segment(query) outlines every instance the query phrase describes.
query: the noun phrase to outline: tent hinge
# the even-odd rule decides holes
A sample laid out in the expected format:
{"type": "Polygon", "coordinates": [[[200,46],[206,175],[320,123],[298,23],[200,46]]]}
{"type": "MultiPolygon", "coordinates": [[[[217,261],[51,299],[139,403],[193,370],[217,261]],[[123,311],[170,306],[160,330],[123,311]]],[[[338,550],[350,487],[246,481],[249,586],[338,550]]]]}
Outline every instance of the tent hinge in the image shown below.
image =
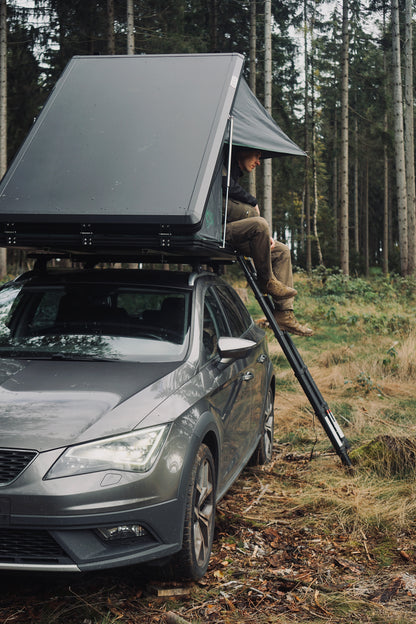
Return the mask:
{"type": "Polygon", "coordinates": [[[171,233],[169,225],[161,225],[161,231],[157,234],[159,235],[160,247],[170,247],[172,233],[171,233]]]}
{"type": "Polygon", "coordinates": [[[93,239],[94,233],[92,229],[91,224],[87,224],[85,223],[81,225],[80,235],[81,237],[81,244],[84,246],[92,246],[93,244],[93,239]]]}
{"type": "Polygon", "coordinates": [[[17,243],[17,236],[16,227],[14,223],[6,223],[4,230],[4,233],[6,237],[7,241],[7,245],[12,246],[16,245],[17,243]]]}

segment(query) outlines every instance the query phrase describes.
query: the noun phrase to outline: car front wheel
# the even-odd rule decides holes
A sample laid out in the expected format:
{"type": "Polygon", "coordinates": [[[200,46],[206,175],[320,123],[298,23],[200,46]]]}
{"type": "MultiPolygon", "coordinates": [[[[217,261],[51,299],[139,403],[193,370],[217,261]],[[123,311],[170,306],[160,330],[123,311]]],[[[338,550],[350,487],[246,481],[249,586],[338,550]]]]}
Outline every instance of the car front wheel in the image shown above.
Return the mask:
{"type": "Polygon", "coordinates": [[[252,465],[262,465],[268,463],[272,457],[274,433],[274,394],[272,388],[269,387],[265,402],[265,405],[263,413],[261,436],[257,446],[251,458],[250,463],[252,465]]]}
{"type": "Polygon", "coordinates": [[[173,562],[176,577],[192,580],[197,580],[205,574],[208,566],[211,553],[215,524],[216,477],[214,461],[210,450],[205,444],[201,444],[193,464],[187,492],[182,550],[176,556],[173,562]]]}

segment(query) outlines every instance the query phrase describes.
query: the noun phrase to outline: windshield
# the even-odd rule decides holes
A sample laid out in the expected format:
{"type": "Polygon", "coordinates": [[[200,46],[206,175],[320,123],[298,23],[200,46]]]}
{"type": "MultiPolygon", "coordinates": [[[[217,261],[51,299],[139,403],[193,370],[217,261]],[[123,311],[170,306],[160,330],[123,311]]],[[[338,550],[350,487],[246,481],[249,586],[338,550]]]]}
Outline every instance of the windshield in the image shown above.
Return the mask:
{"type": "Polygon", "coordinates": [[[134,361],[180,361],[185,355],[188,341],[190,310],[190,294],[183,291],[153,287],[128,286],[115,284],[80,283],[36,286],[12,284],[0,291],[0,357],[31,357],[64,359],[118,359],[134,361]]]}

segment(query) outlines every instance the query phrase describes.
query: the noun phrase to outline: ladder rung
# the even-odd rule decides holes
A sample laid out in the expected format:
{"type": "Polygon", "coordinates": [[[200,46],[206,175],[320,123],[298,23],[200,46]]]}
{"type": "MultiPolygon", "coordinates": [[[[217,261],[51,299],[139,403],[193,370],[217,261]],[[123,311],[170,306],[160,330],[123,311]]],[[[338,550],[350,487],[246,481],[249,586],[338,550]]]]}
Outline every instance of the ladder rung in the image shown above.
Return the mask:
{"type": "Polygon", "coordinates": [[[238,260],[257,299],[278,341],[315,413],[343,464],[351,467],[351,461],[348,455],[347,450],[350,446],[334,416],[322,396],[306,365],[288,333],[280,329],[273,315],[272,303],[269,297],[261,293],[256,281],[254,267],[250,261],[241,255],[237,255],[238,260]]]}

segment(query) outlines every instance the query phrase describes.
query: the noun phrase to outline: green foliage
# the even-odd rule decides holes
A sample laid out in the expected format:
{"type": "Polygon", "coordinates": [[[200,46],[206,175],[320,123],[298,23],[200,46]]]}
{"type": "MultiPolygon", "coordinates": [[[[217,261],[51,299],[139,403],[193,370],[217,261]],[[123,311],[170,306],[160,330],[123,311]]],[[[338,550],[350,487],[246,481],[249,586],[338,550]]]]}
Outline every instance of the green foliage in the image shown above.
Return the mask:
{"type": "Polygon", "coordinates": [[[277,353],[279,354],[272,353],[271,356],[271,360],[274,366],[275,367],[280,370],[284,369],[288,369],[291,367],[290,366],[287,359],[282,353],[277,353]]]}
{"type": "Polygon", "coordinates": [[[383,477],[392,478],[405,478],[416,475],[416,445],[415,441],[404,437],[397,437],[390,435],[381,435],[368,443],[355,449],[350,452],[350,458],[354,465],[368,468],[383,477]]]}
{"type": "Polygon", "coordinates": [[[387,351],[385,356],[382,361],[383,367],[389,372],[393,373],[398,370],[397,353],[395,346],[391,346],[387,351]]]}
{"type": "Polygon", "coordinates": [[[345,383],[351,383],[353,393],[360,393],[366,395],[370,394],[372,392],[376,392],[380,396],[384,396],[381,387],[365,372],[361,371],[352,381],[345,380],[345,383]]]}
{"type": "Polygon", "coordinates": [[[287,433],[287,434],[279,438],[279,444],[289,444],[293,446],[298,446],[302,447],[309,446],[315,441],[311,434],[309,430],[305,428],[298,428],[296,431],[287,433]]]}
{"type": "Polygon", "coordinates": [[[381,413],[381,417],[385,420],[404,425],[411,425],[416,424],[416,399],[412,398],[408,398],[400,400],[389,406],[385,406],[381,413]]]}

